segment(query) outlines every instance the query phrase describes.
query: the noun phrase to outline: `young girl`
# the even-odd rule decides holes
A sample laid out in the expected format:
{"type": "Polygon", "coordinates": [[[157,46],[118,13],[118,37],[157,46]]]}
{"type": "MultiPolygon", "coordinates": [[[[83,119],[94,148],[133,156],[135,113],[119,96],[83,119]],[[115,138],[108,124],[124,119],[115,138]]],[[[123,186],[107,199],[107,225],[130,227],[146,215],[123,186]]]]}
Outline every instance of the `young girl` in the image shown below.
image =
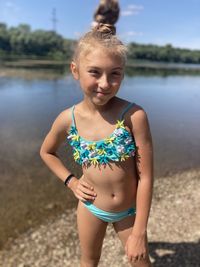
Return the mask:
{"type": "Polygon", "coordinates": [[[151,204],[153,176],[152,163],[152,142],[146,113],[141,107],[116,96],[124,76],[124,71],[126,59],[126,48],[116,36],[114,26],[99,24],[79,40],[70,69],[75,79],[79,81],[83,94],[83,100],[72,107],[63,111],[55,120],[41,147],[40,155],[46,164],[72,191],[79,200],[77,211],[77,219],[81,250],[80,267],[92,267],[97,266],[100,258],[102,245],[108,223],[112,223],[125,249],[126,254],[132,266],[151,266],[148,253],[147,236],[147,223],[151,204]],[[83,176],[79,179],[72,174],[63,164],[56,153],[59,145],[67,139],[73,150],[73,156],[76,162],[82,166],[83,176]]]}

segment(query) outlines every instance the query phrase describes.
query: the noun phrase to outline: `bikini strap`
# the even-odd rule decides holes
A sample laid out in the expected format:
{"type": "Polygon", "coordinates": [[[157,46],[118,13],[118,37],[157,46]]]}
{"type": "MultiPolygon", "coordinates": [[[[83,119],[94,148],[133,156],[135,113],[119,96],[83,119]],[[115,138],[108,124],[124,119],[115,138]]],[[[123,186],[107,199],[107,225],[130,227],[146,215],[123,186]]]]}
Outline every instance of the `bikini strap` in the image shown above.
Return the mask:
{"type": "Polygon", "coordinates": [[[75,105],[73,105],[71,109],[72,122],[72,126],[75,126],[75,122],[74,111],[75,105]]]}
{"type": "Polygon", "coordinates": [[[135,105],[135,103],[129,103],[125,108],[122,113],[120,119],[121,120],[123,120],[125,114],[131,107],[135,105]]]}

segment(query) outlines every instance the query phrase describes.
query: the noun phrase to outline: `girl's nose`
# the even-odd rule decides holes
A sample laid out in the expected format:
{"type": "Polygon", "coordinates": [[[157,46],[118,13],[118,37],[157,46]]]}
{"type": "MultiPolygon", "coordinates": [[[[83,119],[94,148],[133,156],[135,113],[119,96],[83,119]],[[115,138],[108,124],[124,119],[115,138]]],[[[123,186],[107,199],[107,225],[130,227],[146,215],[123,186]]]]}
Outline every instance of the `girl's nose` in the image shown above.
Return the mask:
{"type": "Polygon", "coordinates": [[[104,75],[100,78],[99,82],[99,86],[103,89],[108,89],[109,87],[109,81],[107,76],[105,75],[104,75]]]}

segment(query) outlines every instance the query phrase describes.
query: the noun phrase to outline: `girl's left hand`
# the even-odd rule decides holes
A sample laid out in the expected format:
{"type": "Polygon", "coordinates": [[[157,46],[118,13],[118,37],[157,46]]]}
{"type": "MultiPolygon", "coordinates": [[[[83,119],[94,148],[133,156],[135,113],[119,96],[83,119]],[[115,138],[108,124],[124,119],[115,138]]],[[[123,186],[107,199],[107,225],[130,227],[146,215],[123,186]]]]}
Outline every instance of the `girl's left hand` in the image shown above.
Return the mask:
{"type": "Polygon", "coordinates": [[[129,262],[134,262],[141,261],[147,259],[148,255],[147,241],[147,237],[146,233],[142,234],[136,234],[132,233],[128,238],[125,248],[126,254],[128,257],[129,262]]]}

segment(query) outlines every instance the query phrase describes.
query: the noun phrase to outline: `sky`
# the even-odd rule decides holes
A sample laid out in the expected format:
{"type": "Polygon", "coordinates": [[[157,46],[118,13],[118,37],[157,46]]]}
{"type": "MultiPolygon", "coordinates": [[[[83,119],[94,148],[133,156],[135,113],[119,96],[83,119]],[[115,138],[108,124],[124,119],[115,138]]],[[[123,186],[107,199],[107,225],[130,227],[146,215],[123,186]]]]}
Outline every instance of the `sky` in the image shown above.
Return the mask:
{"type": "MultiPolygon", "coordinates": [[[[200,0],[119,0],[121,11],[119,20],[116,25],[118,35],[125,43],[134,42],[144,44],[148,44],[163,45],[170,44],[176,47],[194,49],[200,49],[200,0]]],[[[56,10],[56,29],[59,34],[66,38],[73,39],[77,39],[85,32],[89,30],[93,19],[93,14],[100,1],[98,0],[28,0],[0,0],[0,22],[6,23],[8,27],[17,26],[21,23],[29,24],[32,30],[40,29],[49,30],[53,30],[53,9],[56,10]]]]}

